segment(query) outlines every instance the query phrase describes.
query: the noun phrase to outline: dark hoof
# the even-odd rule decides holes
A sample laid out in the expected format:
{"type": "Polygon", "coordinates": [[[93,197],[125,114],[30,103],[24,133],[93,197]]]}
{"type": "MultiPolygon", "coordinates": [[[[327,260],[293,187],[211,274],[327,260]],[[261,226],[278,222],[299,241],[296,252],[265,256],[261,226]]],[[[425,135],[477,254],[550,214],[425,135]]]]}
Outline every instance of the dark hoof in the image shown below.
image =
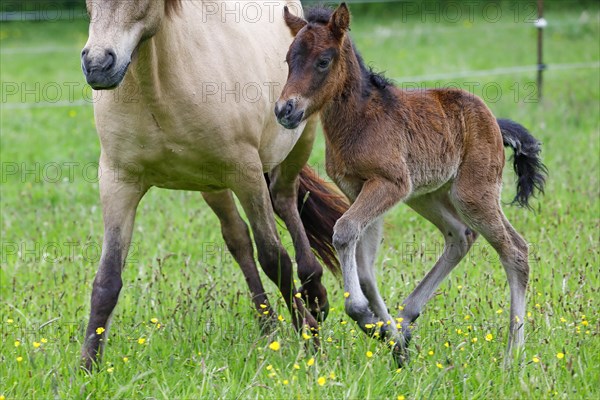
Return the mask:
{"type": "Polygon", "coordinates": [[[278,322],[277,318],[274,313],[266,314],[260,314],[258,318],[260,330],[261,334],[267,336],[273,333],[277,330],[278,326],[278,322]]]}
{"type": "Polygon", "coordinates": [[[321,285],[320,295],[314,295],[302,286],[298,290],[302,295],[302,297],[308,309],[313,317],[320,323],[326,320],[328,316],[329,312],[329,304],[325,288],[321,285]]]}
{"type": "Polygon", "coordinates": [[[408,348],[410,342],[412,337],[411,333],[408,329],[407,331],[403,332],[403,339],[399,343],[395,343],[392,348],[392,354],[395,361],[398,367],[401,368],[405,366],[409,363],[410,359],[408,348]]]}

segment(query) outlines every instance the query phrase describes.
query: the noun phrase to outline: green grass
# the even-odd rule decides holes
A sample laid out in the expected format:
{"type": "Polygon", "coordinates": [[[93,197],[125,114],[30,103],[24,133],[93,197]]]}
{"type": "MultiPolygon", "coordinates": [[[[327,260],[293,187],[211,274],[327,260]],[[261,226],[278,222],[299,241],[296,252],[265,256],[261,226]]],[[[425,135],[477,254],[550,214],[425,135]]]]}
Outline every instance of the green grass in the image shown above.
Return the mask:
{"type": "MultiPolygon", "coordinates": [[[[509,371],[503,368],[509,305],[505,275],[495,255],[482,239],[440,288],[419,319],[412,347],[412,364],[398,373],[385,346],[358,333],[355,325],[343,312],[342,285],[328,274],[325,278],[333,308],[321,331],[323,346],[317,354],[307,353],[302,338],[293,332],[281,299],[276,306],[286,320],[272,338],[261,338],[242,274],[224,249],[216,218],[203,203],[198,193],[151,190],[139,206],[133,248],[124,273],[124,285],[101,370],[91,377],[77,372],[79,350],[89,310],[89,295],[97,265],[102,226],[94,167],[100,153],[90,106],[17,109],[9,108],[24,92],[7,95],[8,83],[34,88],[25,101],[45,100],[44,85],[70,83],[76,89],[72,97],[64,90],[61,100],[79,100],[86,95],[78,54],[86,39],[86,22],[3,24],[0,29],[2,94],[1,129],[2,184],[1,188],[2,244],[0,279],[0,394],[7,399],[88,398],[398,398],[549,398],[580,399],[597,397],[600,368],[599,234],[600,77],[598,69],[552,70],[552,64],[600,61],[598,7],[585,11],[575,7],[555,13],[547,10],[546,61],[551,67],[545,74],[544,101],[527,101],[534,72],[427,82],[427,88],[453,82],[481,94],[483,85],[499,85],[503,94],[486,99],[496,115],[522,122],[544,143],[544,160],[550,171],[546,195],[534,202],[536,213],[505,206],[509,219],[533,246],[524,361],[509,371]],[[29,54],[19,49],[53,47],[57,52],[29,54]],[[279,352],[267,348],[273,339],[282,343],[279,352]]],[[[508,17],[492,25],[478,18],[471,23],[432,22],[411,18],[405,21],[393,13],[384,17],[355,15],[351,33],[366,60],[391,78],[535,64],[535,29],[508,17]]],[[[403,205],[387,215],[385,238],[377,264],[382,293],[390,307],[397,307],[429,269],[444,245],[438,231],[403,205]]],[[[324,144],[320,136],[310,163],[323,172],[324,144]]],[[[514,193],[514,176],[507,167],[504,198],[508,202],[514,193]]],[[[275,286],[262,276],[272,301],[279,299],[275,286]]],[[[289,238],[282,229],[283,240],[289,247],[289,238]]]]}

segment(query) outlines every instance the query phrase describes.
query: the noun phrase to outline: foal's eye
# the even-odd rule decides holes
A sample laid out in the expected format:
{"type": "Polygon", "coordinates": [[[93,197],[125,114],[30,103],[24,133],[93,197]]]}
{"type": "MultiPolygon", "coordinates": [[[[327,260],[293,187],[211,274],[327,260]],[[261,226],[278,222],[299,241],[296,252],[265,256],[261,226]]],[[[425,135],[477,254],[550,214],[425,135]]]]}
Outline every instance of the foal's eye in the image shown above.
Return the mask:
{"type": "Polygon", "coordinates": [[[318,70],[324,71],[328,69],[331,63],[331,59],[329,58],[325,58],[317,61],[316,66],[318,70]]]}

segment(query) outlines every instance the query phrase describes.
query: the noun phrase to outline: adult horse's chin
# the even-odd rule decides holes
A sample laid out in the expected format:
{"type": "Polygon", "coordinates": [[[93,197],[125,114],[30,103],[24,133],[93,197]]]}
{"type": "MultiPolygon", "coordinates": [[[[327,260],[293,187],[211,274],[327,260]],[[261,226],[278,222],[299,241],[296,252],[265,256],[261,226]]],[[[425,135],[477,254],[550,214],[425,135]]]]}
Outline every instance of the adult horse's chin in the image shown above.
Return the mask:
{"type": "Polygon", "coordinates": [[[129,63],[123,66],[123,67],[116,71],[111,71],[108,73],[104,71],[91,69],[91,71],[87,71],[84,65],[82,63],[82,69],[86,79],[87,83],[95,90],[109,90],[114,89],[119,86],[123,79],[128,69],[129,63]]]}

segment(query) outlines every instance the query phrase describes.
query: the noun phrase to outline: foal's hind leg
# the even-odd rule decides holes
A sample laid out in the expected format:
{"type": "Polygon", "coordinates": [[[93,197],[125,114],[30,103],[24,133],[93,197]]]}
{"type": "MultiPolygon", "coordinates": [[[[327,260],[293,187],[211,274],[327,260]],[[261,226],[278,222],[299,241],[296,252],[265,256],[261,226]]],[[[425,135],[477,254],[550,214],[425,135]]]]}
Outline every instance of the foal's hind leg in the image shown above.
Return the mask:
{"type": "Polygon", "coordinates": [[[508,353],[510,354],[513,349],[521,347],[524,341],[523,327],[526,303],[526,291],[529,273],[528,258],[528,247],[526,242],[514,229],[503,214],[500,205],[500,182],[484,185],[485,180],[479,179],[471,180],[464,176],[456,181],[451,192],[451,199],[465,221],[474,229],[481,233],[497,252],[507,275],[511,295],[510,322],[508,353]],[[486,196],[480,196],[483,192],[486,196]]]}
{"type": "Polygon", "coordinates": [[[442,189],[437,192],[425,195],[410,201],[406,203],[417,212],[436,226],[444,236],[445,244],[443,252],[431,270],[418,285],[412,293],[403,301],[403,308],[400,313],[402,329],[406,346],[411,338],[410,324],[417,319],[426,303],[431,297],[440,284],[459,263],[467,253],[477,237],[477,233],[473,232],[461,219],[448,197],[447,189],[442,189]]]}
{"type": "Polygon", "coordinates": [[[230,252],[240,267],[243,273],[252,295],[252,300],[259,315],[262,329],[269,330],[271,322],[273,321],[274,313],[269,303],[257,269],[254,257],[252,244],[248,228],[239,213],[230,190],[220,192],[214,193],[202,193],[204,199],[220,220],[222,235],[230,252]]]}
{"type": "Polygon", "coordinates": [[[102,172],[99,183],[104,223],[104,234],[100,264],[93,284],[90,315],[83,346],[81,351],[82,365],[86,370],[91,371],[95,363],[100,359],[107,336],[110,317],[117,303],[122,284],[121,275],[130,244],[136,209],[147,188],[143,187],[136,183],[137,179],[132,178],[129,184],[121,171],[111,170],[101,162],[100,168],[102,172]]]}

